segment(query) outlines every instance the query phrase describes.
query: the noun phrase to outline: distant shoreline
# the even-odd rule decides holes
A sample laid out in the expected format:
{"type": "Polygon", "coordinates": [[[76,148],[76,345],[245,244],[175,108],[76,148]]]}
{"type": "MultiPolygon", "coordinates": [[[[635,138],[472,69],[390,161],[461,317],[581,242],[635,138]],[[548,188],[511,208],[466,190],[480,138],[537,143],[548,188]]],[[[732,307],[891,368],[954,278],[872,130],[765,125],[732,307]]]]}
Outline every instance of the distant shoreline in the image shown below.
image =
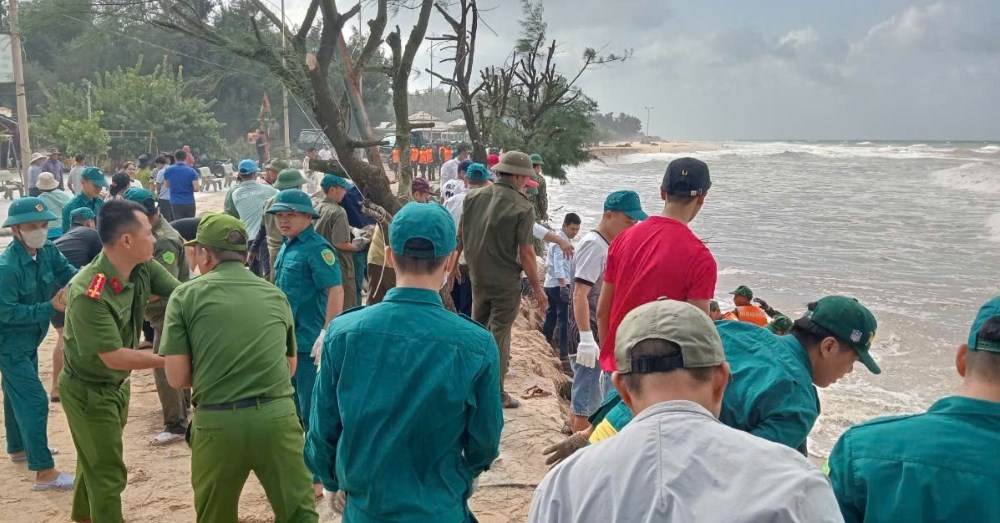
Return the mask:
{"type": "Polygon", "coordinates": [[[639,153],[669,153],[710,151],[719,149],[719,145],[711,142],[669,141],[658,141],[649,143],[627,142],[622,142],[614,144],[607,144],[585,148],[593,159],[599,159],[639,153]]]}

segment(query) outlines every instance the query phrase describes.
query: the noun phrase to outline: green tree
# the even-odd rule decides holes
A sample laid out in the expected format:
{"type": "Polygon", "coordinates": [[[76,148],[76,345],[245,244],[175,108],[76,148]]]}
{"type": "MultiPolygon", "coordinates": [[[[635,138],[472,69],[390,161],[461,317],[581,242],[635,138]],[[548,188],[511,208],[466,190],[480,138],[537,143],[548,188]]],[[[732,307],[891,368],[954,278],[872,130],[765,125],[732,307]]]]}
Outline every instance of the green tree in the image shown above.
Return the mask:
{"type": "Polygon", "coordinates": [[[107,131],[99,126],[103,111],[93,112],[92,117],[81,120],[63,120],[56,131],[56,141],[62,144],[65,150],[72,151],[76,154],[83,154],[94,159],[99,159],[107,155],[111,148],[111,140],[107,131]]]}

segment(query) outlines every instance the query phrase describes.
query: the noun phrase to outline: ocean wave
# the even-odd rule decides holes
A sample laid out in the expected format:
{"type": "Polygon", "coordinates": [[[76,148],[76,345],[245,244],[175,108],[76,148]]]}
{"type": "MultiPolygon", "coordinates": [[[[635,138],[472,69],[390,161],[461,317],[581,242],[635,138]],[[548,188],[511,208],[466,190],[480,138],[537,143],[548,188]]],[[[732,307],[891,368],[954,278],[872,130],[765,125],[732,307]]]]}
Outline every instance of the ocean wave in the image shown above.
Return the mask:
{"type": "Polygon", "coordinates": [[[990,145],[974,150],[973,152],[984,154],[991,154],[995,153],[1000,152],[1000,146],[994,145],[990,145]]]}
{"type": "Polygon", "coordinates": [[[931,174],[932,179],[939,185],[954,189],[968,191],[983,194],[995,194],[1000,193],[1000,164],[987,162],[973,162],[950,168],[936,171],[931,174]]]}
{"type": "Polygon", "coordinates": [[[874,145],[872,142],[868,141],[864,141],[856,144],[854,145],[863,146],[867,146],[874,145]]]}
{"type": "Polygon", "coordinates": [[[734,267],[727,267],[718,271],[718,274],[722,276],[744,275],[750,275],[754,274],[754,272],[747,270],[734,267]]]}
{"type": "Polygon", "coordinates": [[[987,221],[987,229],[989,234],[989,238],[991,241],[1000,242],[1000,213],[996,213],[989,217],[987,221]]]}

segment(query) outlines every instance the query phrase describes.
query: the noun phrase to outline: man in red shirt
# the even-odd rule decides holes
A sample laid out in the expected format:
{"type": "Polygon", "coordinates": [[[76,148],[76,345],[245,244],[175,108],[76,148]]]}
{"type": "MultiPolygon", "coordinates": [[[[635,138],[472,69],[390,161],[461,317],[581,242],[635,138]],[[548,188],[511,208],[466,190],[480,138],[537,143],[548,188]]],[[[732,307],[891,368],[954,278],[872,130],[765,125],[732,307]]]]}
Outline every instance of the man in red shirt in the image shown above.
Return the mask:
{"type": "Polygon", "coordinates": [[[641,305],[663,297],[679,301],[687,301],[709,314],[709,304],[714,295],[717,278],[716,261],[707,247],[688,227],[702,207],[711,184],[708,166],[703,162],[693,158],[679,158],[669,164],[661,185],[661,197],[665,202],[663,213],[648,219],[626,230],[615,239],[610,248],[597,313],[601,344],[600,361],[604,372],[616,371],[614,352],[617,327],[628,312],[641,305]]]}

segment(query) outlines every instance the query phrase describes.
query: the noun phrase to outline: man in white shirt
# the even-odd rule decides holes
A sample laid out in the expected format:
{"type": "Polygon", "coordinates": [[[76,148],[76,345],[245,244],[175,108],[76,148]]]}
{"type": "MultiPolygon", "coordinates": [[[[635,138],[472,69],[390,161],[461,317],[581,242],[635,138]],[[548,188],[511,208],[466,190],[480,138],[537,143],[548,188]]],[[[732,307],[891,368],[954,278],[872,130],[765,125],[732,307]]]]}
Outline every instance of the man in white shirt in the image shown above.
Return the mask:
{"type": "Polygon", "coordinates": [[[528,519],[531,523],[633,521],[760,522],[843,522],[830,482],[817,468],[792,449],[723,425],[717,418],[731,374],[718,332],[706,313],[688,303],[663,299],[637,307],[624,318],[617,331],[615,349],[617,368],[611,380],[636,417],[617,436],[581,450],[550,471],[535,492],[528,519]]]}
{"type": "Polygon", "coordinates": [[[456,156],[442,165],[441,170],[441,179],[442,185],[450,180],[459,179],[459,165],[469,159],[469,148],[465,144],[458,147],[456,156]]]}
{"type": "MultiPolygon", "coordinates": [[[[550,344],[554,346],[555,337],[558,328],[558,352],[564,371],[571,375],[568,351],[568,314],[571,295],[571,275],[570,260],[556,243],[547,245],[546,276],[542,286],[548,298],[548,307],[543,325],[543,333],[550,344]]],[[[566,213],[561,229],[557,233],[563,240],[570,241],[580,232],[581,218],[576,213],[566,213]]]]}
{"type": "Polygon", "coordinates": [[[256,237],[260,230],[262,222],[265,202],[278,193],[277,189],[256,179],[257,171],[257,165],[253,160],[248,159],[240,162],[238,171],[239,183],[232,191],[232,202],[238,217],[244,224],[252,240],[256,237]]]}

